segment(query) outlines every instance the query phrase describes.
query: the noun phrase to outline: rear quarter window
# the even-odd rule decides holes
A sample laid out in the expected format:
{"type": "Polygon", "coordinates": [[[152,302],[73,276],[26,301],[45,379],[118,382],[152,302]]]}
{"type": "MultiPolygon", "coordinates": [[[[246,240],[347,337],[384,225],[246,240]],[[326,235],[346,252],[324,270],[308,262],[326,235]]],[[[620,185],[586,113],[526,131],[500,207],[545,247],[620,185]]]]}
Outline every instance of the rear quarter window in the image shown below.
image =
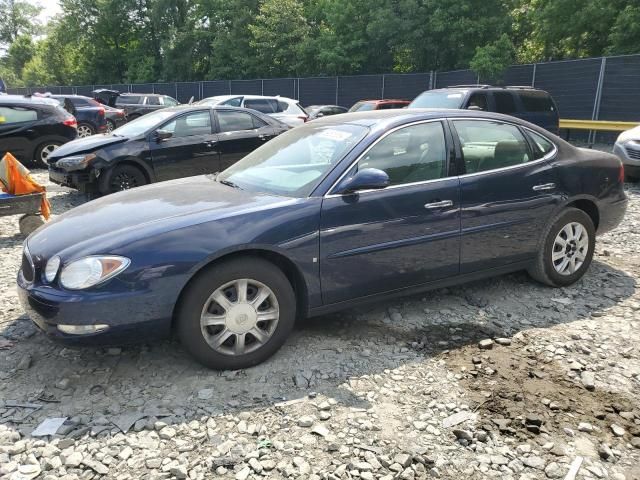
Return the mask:
{"type": "Polygon", "coordinates": [[[555,112],[555,106],[549,94],[545,92],[530,91],[517,92],[523,104],[525,111],[534,112],[555,112]]]}

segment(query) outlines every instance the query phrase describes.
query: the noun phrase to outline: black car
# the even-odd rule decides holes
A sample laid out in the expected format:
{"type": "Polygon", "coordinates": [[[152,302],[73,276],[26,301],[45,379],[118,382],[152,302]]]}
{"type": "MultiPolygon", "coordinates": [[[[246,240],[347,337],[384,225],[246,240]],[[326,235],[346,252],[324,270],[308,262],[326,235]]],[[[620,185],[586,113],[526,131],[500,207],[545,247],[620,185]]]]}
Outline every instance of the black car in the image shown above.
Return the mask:
{"type": "Polygon", "coordinates": [[[128,119],[132,120],[146,114],[162,109],[179,105],[178,101],[171,97],[166,95],[154,94],[123,93],[118,95],[115,101],[114,106],[118,108],[124,109],[128,119]]]}
{"type": "Polygon", "coordinates": [[[179,106],[164,109],[134,120],[108,134],[89,137],[72,142],[55,152],[49,159],[50,180],[56,183],[77,189],[84,193],[106,194],[159,181],[222,171],[265,142],[287,130],[288,126],[271,117],[252,110],[232,107],[188,106],[179,106]]]}
{"type": "Polygon", "coordinates": [[[57,100],[64,108],[76,118],[77,122],[78,136],[82,138],[93,135],[97,133],[103,133],[107,131],[107,125],[104,106],[95,100],[91,98],[79,95],[51,95],[50,98],[57,100]]]}
{"type": "Polygon", "coordinates": [[[548,92],[531,87],[519,86],[496,87],[488,85],[457,85],[451,87],[426,91],[421,94],[412,101],[408,108],[440,108],[467,109],[481,111],[496,112],[520,118],[535,124],[555,134],[559,134],[559,118],[558,109],[554,100],[548,92]]]}
{"type": "Polygon", "coordinates": [[[123,125],[127,122],[127,118],[124,109],[116,108],[108,105],[104,105],[106,121],[107,125],[107,133],[110,133],[117,128],[123,125]]]}
{"type": "Polygon", "coordinates": [[[309,115],[308,121],[326,116],[347,113],[348,109],[344,107],[336,105],[312,105],[305,108],[305,110],[309,115]]]}
{"type": "Polygon", "coordinates": [[[59,105],[56,101],[49,99],[11,95],[1,95],[0,100],[0,159],[5,153],[10,152],[19,160],[24,163],[34,163],[38,166],[46,166],[49,157],[53,151],[61,145],[74,139],[78,136],[76,119],[59,105]]]}

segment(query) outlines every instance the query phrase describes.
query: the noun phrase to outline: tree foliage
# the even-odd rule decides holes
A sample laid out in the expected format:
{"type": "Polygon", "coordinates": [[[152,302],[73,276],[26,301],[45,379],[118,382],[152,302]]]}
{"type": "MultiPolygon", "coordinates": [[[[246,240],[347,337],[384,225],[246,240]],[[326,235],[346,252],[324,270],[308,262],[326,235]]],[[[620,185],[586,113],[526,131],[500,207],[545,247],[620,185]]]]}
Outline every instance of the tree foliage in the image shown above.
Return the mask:
{"type": "Polygon", "coordinates": [[[472,67],[484,81],[497,81],[510,63],[629,53],[640,53],[640,6],[637,0],[417,0],[221,0],[60,0],[61,13],[44,28],[37,24],[39,9],[25,0],[0,0],[0,74],[10,85],[97,84],[228,79],[317,75],[338,75],[459,69],[472,67]]]}

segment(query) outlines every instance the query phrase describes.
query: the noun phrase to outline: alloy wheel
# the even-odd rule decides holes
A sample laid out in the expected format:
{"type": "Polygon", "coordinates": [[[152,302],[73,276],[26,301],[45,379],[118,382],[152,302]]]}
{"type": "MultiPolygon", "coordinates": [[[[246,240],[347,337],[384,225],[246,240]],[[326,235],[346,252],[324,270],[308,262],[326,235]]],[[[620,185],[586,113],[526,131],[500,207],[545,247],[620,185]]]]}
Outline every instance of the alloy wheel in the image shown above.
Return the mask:
{"type": "Polygon", "coordinates": [[[114,129],[114,124],[110,121],[108,121],[106,122],[107,128],[106,132],[109,133],[111,133],[114,129]]]}
{"type": "Polygon", "coordinates": [[[92,130],[89,126],[85,125],[79,125],[77,128],[79,138],[83,138],[88,137],[93,135],[93,131],[92,130]]]}
{"type": "Polygon", "coordinates": [[[111,180],[111,185],[112,191],[121,191],[130,189],[139,186],[137,179],[133,176],[125,172],[121,172],[114,176],[111,180]]]}
{"type": "Polygon", "coordinates": [[[571,222],[564,226],[558,233],[553,244],[552,255],[552,262],[555,269],[559,274],[568,276],[574,274],[583,264],[587,257],[589,246],[589,236],[587,231],[582,224],[575,222],[571,222]]]}
{"type": "Polygon", "coordinates": [[[48,159],[51,154],[59,147],[59,145],[53,144],[48,144],[43,147],[42,148],[40,152],[40,160],[43,165],[48,165],[48,159]]]}
{"type": "Polygon", "coordinates": [[[255,280],[245,278],[232,281],[216,289],[206,302],[202,310],[200,322],[202,334],[206,341],[213,350],[226,355],[243,355],[254,351],[266,344],[275,331],[280,317],[280,312],[276,296],[268,286],[255,280]]]}

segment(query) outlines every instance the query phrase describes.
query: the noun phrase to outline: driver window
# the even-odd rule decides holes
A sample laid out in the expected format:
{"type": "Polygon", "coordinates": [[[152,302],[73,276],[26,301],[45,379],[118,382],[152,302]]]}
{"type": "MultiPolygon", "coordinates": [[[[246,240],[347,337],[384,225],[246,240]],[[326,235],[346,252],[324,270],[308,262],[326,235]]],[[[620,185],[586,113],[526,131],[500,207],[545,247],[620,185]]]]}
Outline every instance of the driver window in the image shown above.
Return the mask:
{"type": "Polygon", "coordinates": [[[488,111],[487,95],[484,93],[473,93],[470,98],[467,109],[478,109],[484,111],[488,111]]]}
{"type": "Polygon", "coordinates": [[[358,163],[358,169],[373,168],[385,171],[389,177],[391,185],[397,185],[432,180],[446,177],[447,155],[446,143],[442,124],[438,122],[429,122],[402,128],[388,135],[375,145],[358,163]]]}
{"type": "Polygon", "coordinates": [[[198,135],[206,135],[211,134],[211,121],[209,111],[199,111],[180,116],[171,121],[163,126],[161,130],[169,131],[173,133],[173,138],[180,137],[184,137],[198,135]]]}

